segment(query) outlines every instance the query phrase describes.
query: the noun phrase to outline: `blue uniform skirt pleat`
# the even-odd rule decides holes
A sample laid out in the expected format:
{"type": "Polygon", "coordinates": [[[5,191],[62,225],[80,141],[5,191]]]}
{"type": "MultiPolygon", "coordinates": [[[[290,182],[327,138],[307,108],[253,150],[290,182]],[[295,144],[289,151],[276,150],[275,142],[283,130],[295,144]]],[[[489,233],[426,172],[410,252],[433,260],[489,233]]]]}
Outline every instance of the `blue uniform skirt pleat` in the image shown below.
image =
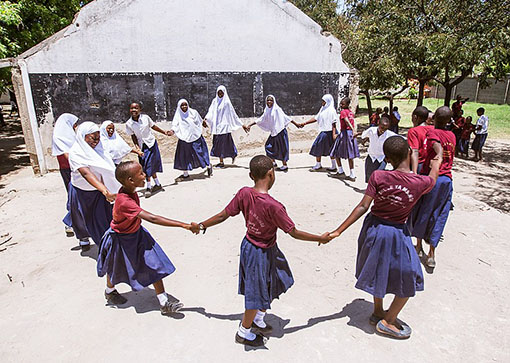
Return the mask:
{"type": "Polygon", "coordinates": [[[288,263],[283,254],[276,245],[270,248],[266,249],[258,247],[249,242],[245,237],[242,242],[240,254],[239,279],[238,293],[245,296],[245,309],[270,309],[271,302],[289,289],[294,283],[293,277],[288,263]]]}
{"type": "Polygon", "coordinates": [[[382,298],[387,294],[394,294],[400,297],[413,297],[416,292],[424,290],[424,280],[419,258],[414,247],[408,230],[405,224],[395,224],[381,219],[370,213],[365,218],[358,240],[358,248],[356,268],[356,275],[357,281],[355,287],[364,291],[378,298],[382,298]]]}
{"type": "Polygon", "coordinates": [[[470,140],[468,139],[460,139],[459,144],[459,151],[462,153],[468,153],[469,151],[469,144],[470,140]]]}
{"type": "Polygon", "coordinates": [[[96,190],[92,191],[84,191],[70,184],[70,188],[69,192],[71,216],[73,229],[77,238],[80,239],[91,237],[96,244],[100,244],[103,234],[109,229],[112,218],[112,204],[108,202],[102,193],[96,190]]]}
{"type": "Polygon", "coordinates": [[[433,189],[428,193],[422,196],[413,209],[408,219],[407,224],[412,236],[423,239],[432,246],[437,247],[444,230],[452,204],[452,197],[453,191],[452,180],[447,176],[439,176],[433,189]]]}
{"type": "Polygon", "coordinates": [[[175,271],[175,267],[161,248],[144,227],[140,227],[138,231],[128,234],[117,233],[110,228],[104,235],[102,241],[97,263],[97,270],[98,276],[103,277],[106,273],[110,278],[111,282],[115,285],[119,283],[128,283],[134,292],[139,290],[161,280],[175,271]]]}
{"type": "Polygon", "coordinates": [[[289,160],[289,140],[287,131],[285,128],[275,136],[269,136],[266,142],[265,147],[266,155],[274,160],[287,161],[289,160]]]}
{"type": "Polygon", "coordinates": [[[235,158],[238,153],[233,139],[231,133],[226,133],[228,134],[213,135],[213,144],[211,150],[211,156],[222,158],[235,158]]]}
{"type": "Polygon", "coordinates": [[[331,150],[330,156],[335,158],[346,159],[352,159],[360,157],[357,139],[353,138],[353,134],[352,130],[343,130],[338,134],[331,150]]]}
{"type": "Polygon", "coordinates": [[[144,172],[147,176],[151,176],[159,172],[163,172],[162,166],[162,162],[160,153],[157,141],[155,141],[154,145],[150,148],[144,143],[142,147],[142,152],[144,153],[143,157],[139,157],[139,161],[142,166],[144,172]]]}
{"type": "Polygon", "coordinates": [[[192,170],[196,168],[204,168],[210,165],[209,153],[207,145],[203,136],[199,136],[201,137],[195,141],[189,143],[181,140],[178,141],[175,153],[174,164],[174,169],[186,171],[188,170],[192,170]]]}
{"type": "Polygon", "coordinates": [[[311,155],[317,157],[325,156],[329,156],[334,142],[333,139],[332,131],[322,131],[318,135],[313,144],[309,153],[311,155]]]}
{"type": "Polygon", "coordinates": [[[66,205],[67,212],[64,218],[63,217],[63,222],[66,226],[71,227],[72,227],[72,222],[70,210],[69,195],[69,186],[71,182],[71,170],[69,169],[60,169],[60,173],[66,189],[67,194],[67,198],[66,205]]]}
{"type": "Polygon", "coordinates": [[[384,170],[386,167],[386,163],[384,160],[380,163],[377,159],[374,161],[372,161],[372,158],[368,155],[365,160],[365,183],[368,183],[370,177],[374,171],[379,170],[384,170]]]}

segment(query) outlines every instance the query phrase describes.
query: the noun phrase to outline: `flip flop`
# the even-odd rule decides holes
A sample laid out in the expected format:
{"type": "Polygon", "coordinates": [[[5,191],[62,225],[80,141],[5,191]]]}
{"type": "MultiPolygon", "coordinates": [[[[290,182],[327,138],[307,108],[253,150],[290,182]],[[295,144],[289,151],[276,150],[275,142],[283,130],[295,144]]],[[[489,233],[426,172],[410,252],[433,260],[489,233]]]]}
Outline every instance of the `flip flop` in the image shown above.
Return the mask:
{"type": "Polygon", "coordinates": [[[402,329],[397,332],[384,325],[382,321],[382,320],[377,323],[376,327],[376,331],[382,335],[388,336],[397,339],[407,339],[411,336],[412,330],[408,325],[402,324],[401,323],[402,329]]]}

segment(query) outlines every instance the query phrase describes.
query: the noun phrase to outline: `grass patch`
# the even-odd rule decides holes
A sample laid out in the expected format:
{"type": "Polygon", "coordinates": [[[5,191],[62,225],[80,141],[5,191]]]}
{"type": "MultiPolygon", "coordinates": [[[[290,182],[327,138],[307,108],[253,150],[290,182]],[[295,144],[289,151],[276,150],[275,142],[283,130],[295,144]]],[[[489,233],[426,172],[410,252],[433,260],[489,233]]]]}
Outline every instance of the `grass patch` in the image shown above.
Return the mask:
{"type": "MultiPolygon", "coordinates": [[[[510,139],[510,105],[485,104],[470,102],[468,101],[463,107],[465,117],[469,116],[473,116],[473,123],[476,123],[477,116],[476,111],[479,107],[485,108],[485,113],[489,118],[489,138],[498,139],[510,139]]],[[[416,100],[398,99],[394,101],[394,105],[398,107],[402,118],[399,125],[403,127],[412,127],[411,114],[416,106],[416,100]]],[[[365,97],[360,97],[359,104],[359,111],[356,117],[357,123],[368,124],[368,117],[366,101],[365,97]]],[[[424,100],[424,106],[433,111],[443,105],[443,99],[438,99],[429,98],[424,100]]],[[[375,111],[375,107],[383,107],[388,106],[388,101],[383,99],[372,99],[372,106],[375,111]]]]}

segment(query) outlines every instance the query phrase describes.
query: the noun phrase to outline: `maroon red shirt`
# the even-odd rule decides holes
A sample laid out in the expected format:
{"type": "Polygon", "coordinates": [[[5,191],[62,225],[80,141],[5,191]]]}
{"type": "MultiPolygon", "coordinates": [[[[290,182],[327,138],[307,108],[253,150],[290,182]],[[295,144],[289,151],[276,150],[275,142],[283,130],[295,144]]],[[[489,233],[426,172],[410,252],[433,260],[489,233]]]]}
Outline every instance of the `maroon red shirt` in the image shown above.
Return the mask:
{"type": "Polygon", "coordinates": [[[427,175],[419,175],[412,173],[407,173],[396,170],[391,171],[377,170],[370,177],[365,194],[373,198],[374,202],[370,212],[378,217],[392,222],[401,224],[405,223],[413,207],[418,201],[422,195],[428,193],[434,186],[435,182],[433,178],[427,175]]]}
{"type": "Polygon", "coordinates": [[[427,152],[421,173],[425,175],[430,172],[430,161],[436,156],[432,145],[437,142],[440,143],[443,149],[443,160],[440,166],[439,175],[445,175],[452,179],[452,175],[451,171],[455,152],[456,139],[453,132],[441,129],[436,129],[434,128],[427,133],[427,152]]]}
{"type": "Polygon", "coordinates": [[[340,114],[340,124],[341,130],[353,130],[354,120],[354,116],[353,112],[349,109],[342,109],[341,113],[340,114]],[[346,117],[349,121],[348,124],[345,120],[346,117]]]}
{"type": "Polygon", "coordinates": [[[474,125],[470,123],[465,123],[462,129],[461,138],[461,139],[465,140],[469,140],[470,138],[470,136],[474,129],[474,125]]]}
{"type": "Polygon", "coordinates": [[[276,244],[276,235],[278,227],[286,233],[291,232],[295,227],[295,225],[288,215],[284,206],[273,198],[268,194],[261,193],[250,187],[244,187],[239,190],[235,196],[225,209],[229,216],[234,216],[242,212],[245,219],[247,228],[246,237],[251,243],[258,247],[265,248],[270,248],[276,244]]]}
{"type": "Polygon", "coordinates": [[[70,165],[67,157],[63,154],[57,156],[57,160],[59,165],[59,169],[63,170],[70,169],[70,165]]]}
{"type": "Polygon", "coordinates": [[[141,227],[141,219],[137,217],[142,210],[140,206],[139,196],[135,193],[126,193],[122,187],[118,192],[113,209],[113,218],[110,225],[113,230],[118,233],[134,233],[141,227]]]}
{"type": "Polygon", "coordinates": [[[420,125],[409,129],[407,137],[408,143],[411,148],[418,150],[419,154],[419,163],[423,163],[425,161],[427,148],[427,135],[428,131],[434,129],[434,127],[430,125],[420,125]]]}

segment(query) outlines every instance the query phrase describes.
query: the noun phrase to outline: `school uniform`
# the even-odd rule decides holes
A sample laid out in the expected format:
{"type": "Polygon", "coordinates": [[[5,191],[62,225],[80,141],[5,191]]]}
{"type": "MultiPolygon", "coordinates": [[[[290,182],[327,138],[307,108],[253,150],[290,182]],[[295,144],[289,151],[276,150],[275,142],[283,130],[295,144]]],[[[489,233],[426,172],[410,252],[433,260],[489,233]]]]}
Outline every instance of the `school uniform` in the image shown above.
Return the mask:
{"type": "Polygon", "coordinates": [[[370,116],[369,121],[369,127],[378,126],[380,121],[380,116],[376,113],[374,113],[370,116]]]}
{"type": "Polygon", "coordinates": [[[460,146],[460,141],[463,127],[464,127],[465,122],[465,118],[461,116],[460,116],[455,120],[454,124],[458,127],[453,127],[452,130],[453,134],[454,133],[456,140],[456,150],[459,150],[460,146]]]}
{"type": "Polygon", "coordinates": [[[461,135],[459,143],[459,151],[462,153],[467,154],[469,151],[469,145],[471,133],[473,132],[474,127],[473,125],[469,123],[465,123],[462,129],[461,135]]]}
{"type": "Polygon", "coordinates": [[[294,281],[289,265],[285,257],[278,247],[276,241],[276,235],[278,228],[289,234],[296,226],[288,215],[284,206],[273,198],[269,194],[261,193],[250,187],[243,187],[235,196],[225,209],[229,216],[234,216],[242,212],[246,222],[247,232],[241,243],[239,271],[239,278],[238,293],[245,296],[245,309],[270,309],[271,302],[285,292],[293,285],[294,281]]]}
{"type": "Polygon", "coordinates": [[[242,127],[243,125],[235,111],[229,97],[225,86],[221,85],[217,89],[216,96],[213,100],[206,115],[205,120],[209,127],[213,136],[213,144],[211,150],[211,156],[222,158],[229,157],[234,159],[237,155],[237,150],[231,133],[242,127]],[[223,91],[223,97],[218,97],[218,91],[223,91]]]}
{"type": "Polygon", "coordinates": [[[315,140],[310,150],[309,154],[316,157],[329,156],[334,142],[332,129],[334,125],[338,120],[338,115],[335,109],[333,96],[327,94],[322,97],[322,100],[326,103],[321,108],[315,118],[317,122],[319,134],[315,140]]]}
{"type": "Polygon", "coordinates": [[[475,138],[472,145],[472,149],[476,151],[481,151],[484,145],[488,135],[488,131],[489,119],[486,115],[483,115],[478,118],[476,125],[476,128],[481,127],[480,129],[475,129],[475,138]]]}
{"type": "Polygon", "coordinates": [[[417,172],[420,173],[427,154],[427,133],[435,128],[431,125],[422,124],[420,125],[409,129],[407,137],[408,143],[412,150],[418,150],[418,167],[417,172]]]}
{"type": "Polygon", "coordinates": [[[413,245],[406,221],[413,207],[422,195],[430,191],[434,185],[434,179],[428,176],[423,176],[412,173],[405,173],[397,170],[391,171],[376,170],[369,180],[365,195],[372,197],[374,202],[370,212],[365,218],[358,240],[358,249],[355,275],[357,279],[355,287],[364,291],[378,298],[382,298],[387,294],[394,294],[400,297],[413,297],[416,292],[424,290],[424,280],[419,258],[413,245]]]}
{"type": "Polygon", "coordinates": [[[192,170],[196,168],[205,168],[210,165],[209,152],[206,142],[202,135],[202,119],[196,110],[191,108],[186,100],[180,99],[178,103],[172,123],[172,129],[179,140],[176,148],[174,162],[174,169],[185,171],[192,170]],[[181,105],[184,101],[188,104],[188,108],[187,112],[182,112],[181,105]]]}
{"type": "Polygon", "coordinates": [[[401,116],[398,111],[392,111],[390,118],[390,125],[389,130],[397,134],[399,133],[399,123],[401,119],[401,116]]]}
{"type": "Polygon", "coordinates": [[[430,172],[430,162],[436,155],[433,149],[433,144],[436,142],[440,143],[443,149],[443,160],[439,170],[439,176],[434,187],[431,192],[422,197],[414,209],[408,221],[408,226],[413,236],[424,240],[432,246],[437,247],[444,230],[448,216],[452,206],[452,196],[453,192],[452,175],[451,171],[455,152],[455,135],[450,131],[439,129],[432,129],[427,134],[427,155],[422,167],[421,174],[425,175],[430,172]]]}
{"type": "Polygon", "coordinates": [[[343,159],[352,159],[360,157],[357,140],[353,137],[354,121],[354,115],[352,111],[348,109],[343,109],[340,114],[340,134],[338,134],[334,144],[330,153],[331,157],[343,159]],[[349,121],[347,123],[345,120],[346,117],[349,121]]]}
{"type": "Polygon", "coordinates": [[[368,138],[369,140],[368,154],[365,160],[365,182],[368,183],[370,177],[375,170],[383,170],[386,168],[385,155],[383,150],[383,146],[386,139],[397,134],[387,129],[383,134],[379,135],[378,127],[370,127],[363,132],[361,138],[363,139],[368,138]]]}
{"type": "Polygon", "coordinates": [[[265,151],[267,156],[274,160],[287,161],[289,160],[289,140],[286,128],[291,121],[291,117],[287,116],[278,104],[274,95],[268,95],[266,98],[266,104],[263,115],[255,123],[263,130],[270,133],[265,145],[265,151]],[[274,101],[273,105],[270,109],[267,105],[267,100],[270,96],[274,101]]]}
{"type": "Polygon", "coordinates": [[[86,135],[99,131],[99,127],[95,124],[91,122],[84,122],[78,128],[76,137],[76,141],[69,153],[69,161],[71,168],[71,180],[69,192],[69,199],[73,229],[77,238],[81,240],[90,236],[96,244],[99,244],[104,233],[109,227],[112,217],[112,206],[106,199],[104,195],[87,182],[87,180],[80,175],[79,169],[86,166],[106,187],[112,193],[116,193],[121,186],[115,178],[115,166],[112,159],[104,149],[101,140],[94,149],[88,145],[84,139],[86,135]]]}
{"type": "Polygon", "coordinates": [[[151,176],[159,172],[163,172],[161,157],[157,141],[152,131],[152,128],[155,124],[153,120],[146,114],[140,114],[138,120],[136,121],[131,118],[126,122],[126,132],[128,136],[135,135],[138,141],[140,148],[144,154],[144,157],[139,157],[139,161],[142,166],[144,172],[147,176],[151,176]]]}
{"type": "Polygon", "coordinates": [[[113,210],[113,218],[109,228],[103,236],[97,263],[97,273],[100,278],[107,274],[113,284],[126,283],[136,292],[162,279],[176,271],[174,266],[162,249],[145,228],[141,224],[141,220],[138,216],[142,210],[137,193],[128,193],[121,187],[116,199],[113,210]]]}
{"type": "Polygon", "coordinates": [[[121,164],[123,158],[129,154],[133,150],[118,134],[116,129],[110,138],[106,129],[109,125],[113,125],[113,122],[109,120],[102,122],[100,129],[101,140],[104,148],[112,159],[115,165],[121,164]]]}

